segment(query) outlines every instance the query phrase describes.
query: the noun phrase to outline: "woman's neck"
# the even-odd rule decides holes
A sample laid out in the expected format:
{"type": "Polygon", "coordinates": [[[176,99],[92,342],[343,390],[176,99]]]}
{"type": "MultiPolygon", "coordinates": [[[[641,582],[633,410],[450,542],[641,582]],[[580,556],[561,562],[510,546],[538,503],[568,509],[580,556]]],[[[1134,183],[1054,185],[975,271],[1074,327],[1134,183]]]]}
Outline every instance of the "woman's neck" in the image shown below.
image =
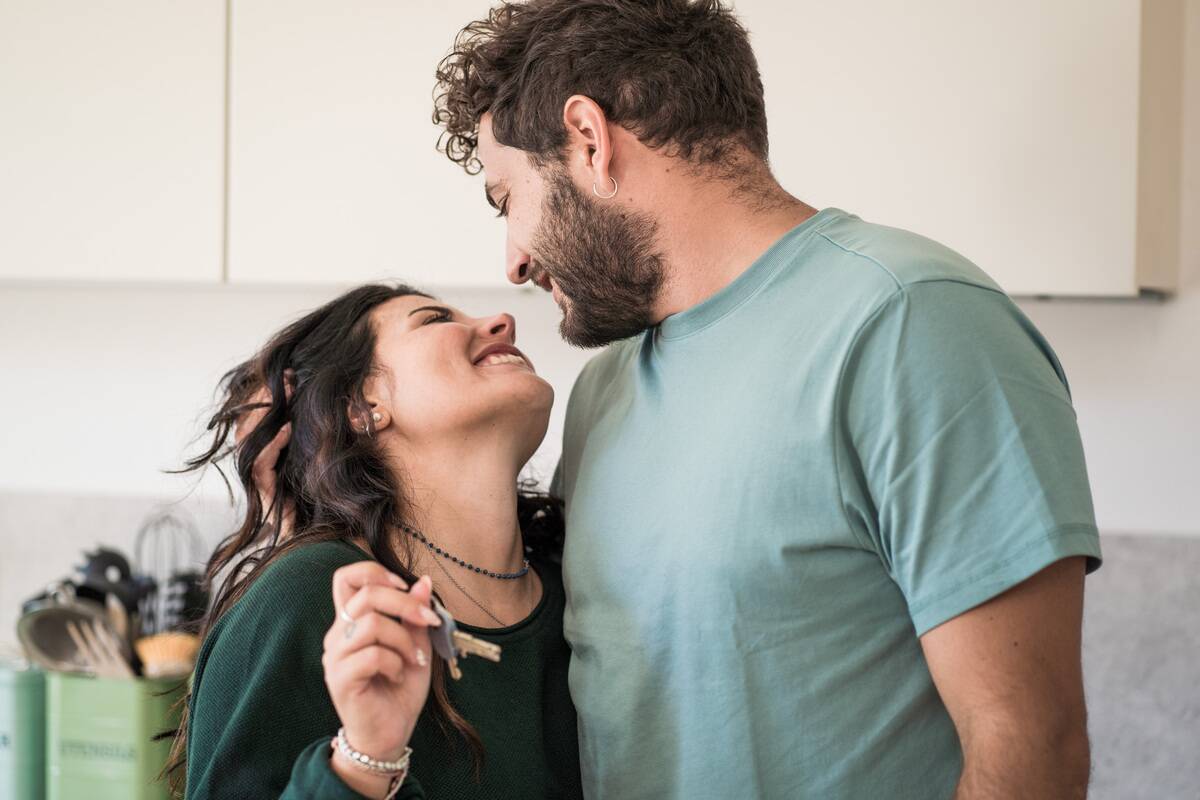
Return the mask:
{"type": "Polygon", "coordinates": [[[413,555],[413,572],[431,576],[437,592],[456,619],[483,627],[498,627],[516,622],[528,615],[540,597],[540,583],[532,572],[519,579],[502,580],[469,570],[432,549],[436,547],[461,561],[497,573],[517,573],[524,568],[524,549],[517,516],[517,481],[521,465],[502,448],[475,443],[477,446],[425,448],[420,452],[406,451],[402,490],[409,501],[409,525],[432,544],[432,548],[410,533],[397,534],[410,540],[403,543],[413,555]]]}

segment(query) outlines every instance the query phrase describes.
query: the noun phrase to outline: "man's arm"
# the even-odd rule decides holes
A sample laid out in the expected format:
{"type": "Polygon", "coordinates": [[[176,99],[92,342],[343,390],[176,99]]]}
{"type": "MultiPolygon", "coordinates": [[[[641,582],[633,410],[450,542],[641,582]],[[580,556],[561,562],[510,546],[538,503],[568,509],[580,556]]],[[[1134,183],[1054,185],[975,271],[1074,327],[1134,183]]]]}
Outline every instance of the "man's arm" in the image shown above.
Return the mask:
{"type": "Polygon", "coordinates": [[[926,632],[920,639],[933,679],[956,728],[964,753],[964,768],[955,796],[956,800],[1015,798],[1062,800],[1086,797],[1090,766],[1081,662],[1081,635],[1085,560],[1080,556],[1058,561],[1001,595],[926,632]]]}

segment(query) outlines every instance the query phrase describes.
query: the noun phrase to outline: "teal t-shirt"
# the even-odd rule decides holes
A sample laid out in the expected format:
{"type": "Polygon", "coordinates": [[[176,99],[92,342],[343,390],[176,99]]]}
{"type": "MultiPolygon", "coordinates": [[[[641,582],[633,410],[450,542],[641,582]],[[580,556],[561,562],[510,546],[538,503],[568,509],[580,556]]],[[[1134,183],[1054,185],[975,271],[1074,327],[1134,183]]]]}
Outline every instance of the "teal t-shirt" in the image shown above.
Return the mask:
{"type": "Polygon", "coordinates": [[[986,601],[1063,557],[1086,554],[1093,570],[1101,556],[1082,449],[1065,375],[1049,345],[992,279],[961,256],[928,239],[828,208],[787,233],[721,293],[634,338],[615,344],[588,364],[572,391],[555,488],[567,501],[565,633],[573,651],[569,680],[579,716],[584,787],[587,797],[656,800],[711,798],[950,798],[961,770],[961,746],[927,669],[918,636],[986,601]]]}

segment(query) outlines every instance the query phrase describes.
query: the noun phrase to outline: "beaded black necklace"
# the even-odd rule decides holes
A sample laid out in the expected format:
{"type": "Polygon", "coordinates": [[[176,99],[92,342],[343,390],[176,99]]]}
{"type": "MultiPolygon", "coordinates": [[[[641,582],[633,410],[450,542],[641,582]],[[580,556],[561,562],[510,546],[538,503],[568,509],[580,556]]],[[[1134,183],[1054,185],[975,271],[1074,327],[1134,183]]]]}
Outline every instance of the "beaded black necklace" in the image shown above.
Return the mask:
{"type": "Polygon", "coordinates": [[[521,578],[529,572],[530,566],[528,559],[523,559],[523,566],[519,571],[508,573],[494,572],[471,564],[449,553],[433,543],[421,532],[402,524],[401,529],[421,542],[432,552],[451,561],[456,564],[470,571],[496,579],[505,580],[513,580],[521,578]]]}

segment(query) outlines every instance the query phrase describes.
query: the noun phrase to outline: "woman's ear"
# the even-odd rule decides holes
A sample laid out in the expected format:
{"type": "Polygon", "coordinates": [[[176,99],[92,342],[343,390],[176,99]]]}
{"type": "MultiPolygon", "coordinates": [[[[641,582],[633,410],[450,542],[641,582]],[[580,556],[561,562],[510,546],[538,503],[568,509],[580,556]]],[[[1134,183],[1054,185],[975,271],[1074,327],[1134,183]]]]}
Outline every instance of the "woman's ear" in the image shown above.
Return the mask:
{"type": "Polygon", "coordinates": [[[349,404],[347,411],[352,429],[359,433],[372,435],[387,428],[391,422],[389,395],[386,381],[380,380],[378,376],[371,376],[364,382],[363,393],[367,405],[353,403],[349,404]]]}

